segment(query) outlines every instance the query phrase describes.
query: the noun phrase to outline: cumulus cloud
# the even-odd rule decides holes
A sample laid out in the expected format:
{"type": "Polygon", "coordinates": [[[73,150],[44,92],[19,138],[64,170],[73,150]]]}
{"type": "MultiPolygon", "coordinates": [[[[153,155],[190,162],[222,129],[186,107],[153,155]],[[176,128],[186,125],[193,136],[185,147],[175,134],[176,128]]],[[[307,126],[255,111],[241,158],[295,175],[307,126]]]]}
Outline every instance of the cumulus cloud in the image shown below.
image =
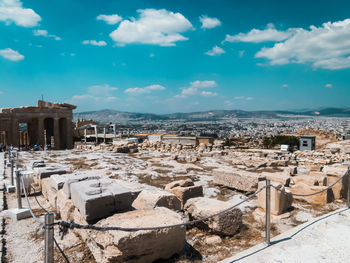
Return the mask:
{"type": "Polygon", "coordinates": [[[286,31],[280,31],[276,29],[275,28],[273,24],[268,24],[265,30],[253,29],[247,33],[240,33],[236,35],[231,35],[227,34],[225,39],[224,42],[248,42],[257,43],[271,41],[281,41],[285,40],[295,33],[295,29],[289,29],[286,31]]]}
{"type": "Polygon", "coordinates": [[[238,96],[234,97],[234,100],[243,100],[248,101],[253,100],[253,97],[238,96]]]}
{"type": "Polygon", "coordinates": [[[212,88],[217,87],[217,83],[216,81],[212,81],[204,80],[205,81],[195,80],[197,81],[190,82],[191,87],[198,88],[212,88]]]}
{"type": "Polygon", "coordinates": [[[94,105],[97,103],[106,103],[116,101],[118,98],[113,95],[112,92],[118,90],[118,88],[111,86],[107,84],[102,84],[104,85],[97,85],[91,86],[87,88],[87,94],[75,95],[71,97],[70,102],[75,103],[81,104],[82,103],[91,103],[94,105]]]}
{"type": "Polygon", "coordinates": [[[202,25],[201,24],[201,28],[209,29],[214,28],[221,25],[221,21],[219,19],[215,18],[211,18],[207,16],[204,15],[199,18],[199,19],[202,25]]]}
{"type": "Polygon", "coordinates": [[[181,88],[181,93],[174,96],[174,98],[187,98],[188,96],[195,95],[199,94],[203,96],[217,96],[217,93],[212,92],[208,91],[204,91],[200,92],[200,89],[214,88],[217,87],[217,82],[215,81],[203,80],[205,81],[195,80],[197,81],[190,82],[190,86],[181,88]]]}
{"type": "Polygon", "coordinates": [[[108,44],[104,41],[88,40],[84,40],[82,43],[86,45],[102,46],[106,46],[108,44]]]}
{"type": "Polygon", "coordinates": [[[125,90],[125,93],[133,94],[137,95],[138,94],[151,93],[153,91],[159,91],[167,89],[163,86],[156,84],[154,85],[150,85],[143,88],[137,88],[139,87],[133,88],[129,88],[125,90]]]}
{"type": "Polygon", "coordinates": [[[24,56],[17,51],[14,50],[10,48],[8,48],[0,50],[0,56],[4,57],[6,59],[13,61],[19,61],[24,59],[24,56]]]}
{"type": "Polygon", "coordinates": [[[222,54],[227,53],[222,48],[218,46],[214,46],[211,50],[208,51],[204,54],[211,56],[220,56],[222,54]]]}
{"type": "Polygon", "coordinates": [[[328,22],[323,24],[320,27],[312,26],[308,29],[299,28],[283,42],[277,43],[271,48],[266,47],[260,50],[255,56],[257,58],[264,58],[268,59],[270,65],[281,65],[293,63],[306,63],[310,64],[315,68],[320,68],[332,70],[350,68],[350,19],[344,19],[346,20],[335,22],[328,22]]]}
{"type": "Polygon", "coordinates": [[[33,10],[28,8],[23,8],[22,3],[21,1],[17,0],[0,0],[0,21],[4,21],[7,24],[11,24],[12,22],[19,26],[28,27],[32,27],[37,25],[41,21],[41,17],[33,10]]]}
{"type": "Polygon", "coordinates": [[[112,93],[111,92],[118,90],[118,88],[111,86],[107,84],[102,84],[104,85],[97,85],[88,87],[87,89],[90,94],[97,95],[108,96],[112,93]]]}
{"type": "Polygon", "coordinates": [[[105,22],[110,25],[112,25],[116,24],[122,20],[122,17],[116,14],[110,15],[106,15],[102,14],[96,17],[97,20],[101,20],[105,22]]]}
{"type": "Polygon", "coordinates": [[[332,88],[333,86],[334,85],[329,83],[324,86],[327,88],[332,88]]]}
{"type": "Polygon", "coordinates": [[[39,29],[38,30],[34,30],[33,32],[34,36],[40,36],[54,38],[56,40],[61,40],[61,38],[55,35],[50,34],[49,35],[47,30],[43,30],[39,29]]]}
{"type": "Polygon", "coordinates": [[[174,46],[177,41],[184,41],[189,39],[180,34],[189,30],[193,29],[192,24],[180,13],[170,12],[164,9],[157,10],[155,9],[144,9],[142,10],[138,10],[139,15],[138,19],[133,18],[130,20],[123,20],[119,25],[117,29],[110,34],[110,36],[118,45],[122,45],[134,43],[151,44],[163,46],[174,46]]]}
{"type": "Polygon", "coordinates": [[[214,92],[208,91],[202,91],[201,94],[201,96],[210,97],[217,96],[218,94],[214,92]]]}

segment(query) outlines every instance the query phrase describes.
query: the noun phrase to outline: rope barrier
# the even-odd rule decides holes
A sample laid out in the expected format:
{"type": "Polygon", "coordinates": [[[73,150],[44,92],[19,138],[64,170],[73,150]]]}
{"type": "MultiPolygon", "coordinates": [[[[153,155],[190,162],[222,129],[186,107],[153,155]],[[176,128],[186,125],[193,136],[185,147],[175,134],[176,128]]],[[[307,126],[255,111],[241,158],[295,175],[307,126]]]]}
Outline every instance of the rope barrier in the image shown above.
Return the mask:
{"type": "MultiPolygon", "coordinates": [[[[292,193],[293,197],[294,196],[306,197],[316,195],[321,193],[325,191],[328,191],[330,189],[340,181],[346,176],[348,176],[348,173],[345,174],[339,178],[333,183],[326,188],[323,189],[317,192],[316,192],[309,194],[294,194],[292,193]]],[[[275,189],[279,191],[283,191],[275,186],[271,185],[271,187],[273,187],[275,189]]]]}
{"type": "Polygon", "coordinates": [[[44,222],[40,220],[40,219],[36,217],[32,210],[29,200],[28,196],[26,192],[23,176],[20,176],[22,182],[22,186],[23,190],[28,206],[30,212],[35,221],[41,225],[44,225],[44,222]]]}
{"type": "Polygon", "coordinates": [[[62,221],[54,223],[54,225],[60,225],[60,232],[63,237],[68,231],[68,229],[75,229],[73,228],[82,229],[86,229],[100,231],[117,231],[134,232],[139,231],[158,230],[176,227],[191,225],[210,219],[217,216],[222,215],[242,204],[254,197],[266,187],[264,186],[251,195],[245,199],[236,204],[231,207],[214,214],[198,219],[182,223],[169,225],[153,227],[128,228],[113,226],[101,226],[103,227],[95,226],[90,224],[86,225],[77,224],[72,219],[70,222],[62,221]]]}

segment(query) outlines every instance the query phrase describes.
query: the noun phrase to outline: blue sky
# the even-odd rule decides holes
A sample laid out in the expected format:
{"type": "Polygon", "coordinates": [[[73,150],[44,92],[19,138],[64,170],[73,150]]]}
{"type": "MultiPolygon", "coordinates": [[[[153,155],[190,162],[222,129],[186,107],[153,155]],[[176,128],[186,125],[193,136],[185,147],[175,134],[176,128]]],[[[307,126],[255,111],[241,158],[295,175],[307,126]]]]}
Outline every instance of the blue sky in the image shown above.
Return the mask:
{"type": "Polygon", "coordinates": [[[344,1],[232,1],[209,0],[193,1],[138,1],[40,0],[0,0],[0,107],[15,107],[23,105],[34,105],[43,93],[44,100],[71,103],[78,106],[77,111],[95,110],[108,108],[124,111],[161,113],[198,111],[216,109],[268,110],[284,109],[305,109],[324,107],[349,107],[350,87],[350,1],[344,1]]]}

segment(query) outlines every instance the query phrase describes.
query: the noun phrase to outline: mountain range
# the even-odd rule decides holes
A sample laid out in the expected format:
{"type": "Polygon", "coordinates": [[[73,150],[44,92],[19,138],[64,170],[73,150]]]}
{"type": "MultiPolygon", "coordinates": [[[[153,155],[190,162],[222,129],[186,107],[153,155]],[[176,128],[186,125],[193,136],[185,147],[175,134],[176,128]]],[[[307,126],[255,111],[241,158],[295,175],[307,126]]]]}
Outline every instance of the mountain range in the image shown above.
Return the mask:
{"type": "Polygon", "coordinates": [[[142,113],[126,112],[108,109],[96,111],[82,112],[73,114],[75,119],[91,119],[103,123],[111,122],[116,123],[132,121],[153,120],[153,121],[160,120],[175,120],[198,121],[204,121],[225,119],[234,118],[289,118],[312,117],[350,117],[350,108],[325,108],[317,110],[295,111],[255,111],[233,110],[217,110],[197,112],[183,113],[160,114],[142,113]]]}

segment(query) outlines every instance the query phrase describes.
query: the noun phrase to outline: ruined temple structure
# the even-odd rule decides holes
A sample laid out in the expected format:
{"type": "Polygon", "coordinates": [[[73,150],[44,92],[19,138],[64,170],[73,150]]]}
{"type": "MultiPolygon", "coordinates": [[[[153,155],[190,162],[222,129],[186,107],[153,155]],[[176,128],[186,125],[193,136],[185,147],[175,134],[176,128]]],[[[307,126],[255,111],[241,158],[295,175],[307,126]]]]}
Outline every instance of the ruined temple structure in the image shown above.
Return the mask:
{"type": "Polygon", "coordinates": [[[23,106],[19,108],[2,108],[0,114],[0,143],[4,146],[9,146],[26,147],[24,146],[32,147],[35,145],[42,146],[49,145],[55,149],[69,149],[73,148],[73,126],[72,121],[73,115],[72,110],[76,108],[76,106],[64,103],[52,103],[39,100],[37,106],[23,106]]]}

